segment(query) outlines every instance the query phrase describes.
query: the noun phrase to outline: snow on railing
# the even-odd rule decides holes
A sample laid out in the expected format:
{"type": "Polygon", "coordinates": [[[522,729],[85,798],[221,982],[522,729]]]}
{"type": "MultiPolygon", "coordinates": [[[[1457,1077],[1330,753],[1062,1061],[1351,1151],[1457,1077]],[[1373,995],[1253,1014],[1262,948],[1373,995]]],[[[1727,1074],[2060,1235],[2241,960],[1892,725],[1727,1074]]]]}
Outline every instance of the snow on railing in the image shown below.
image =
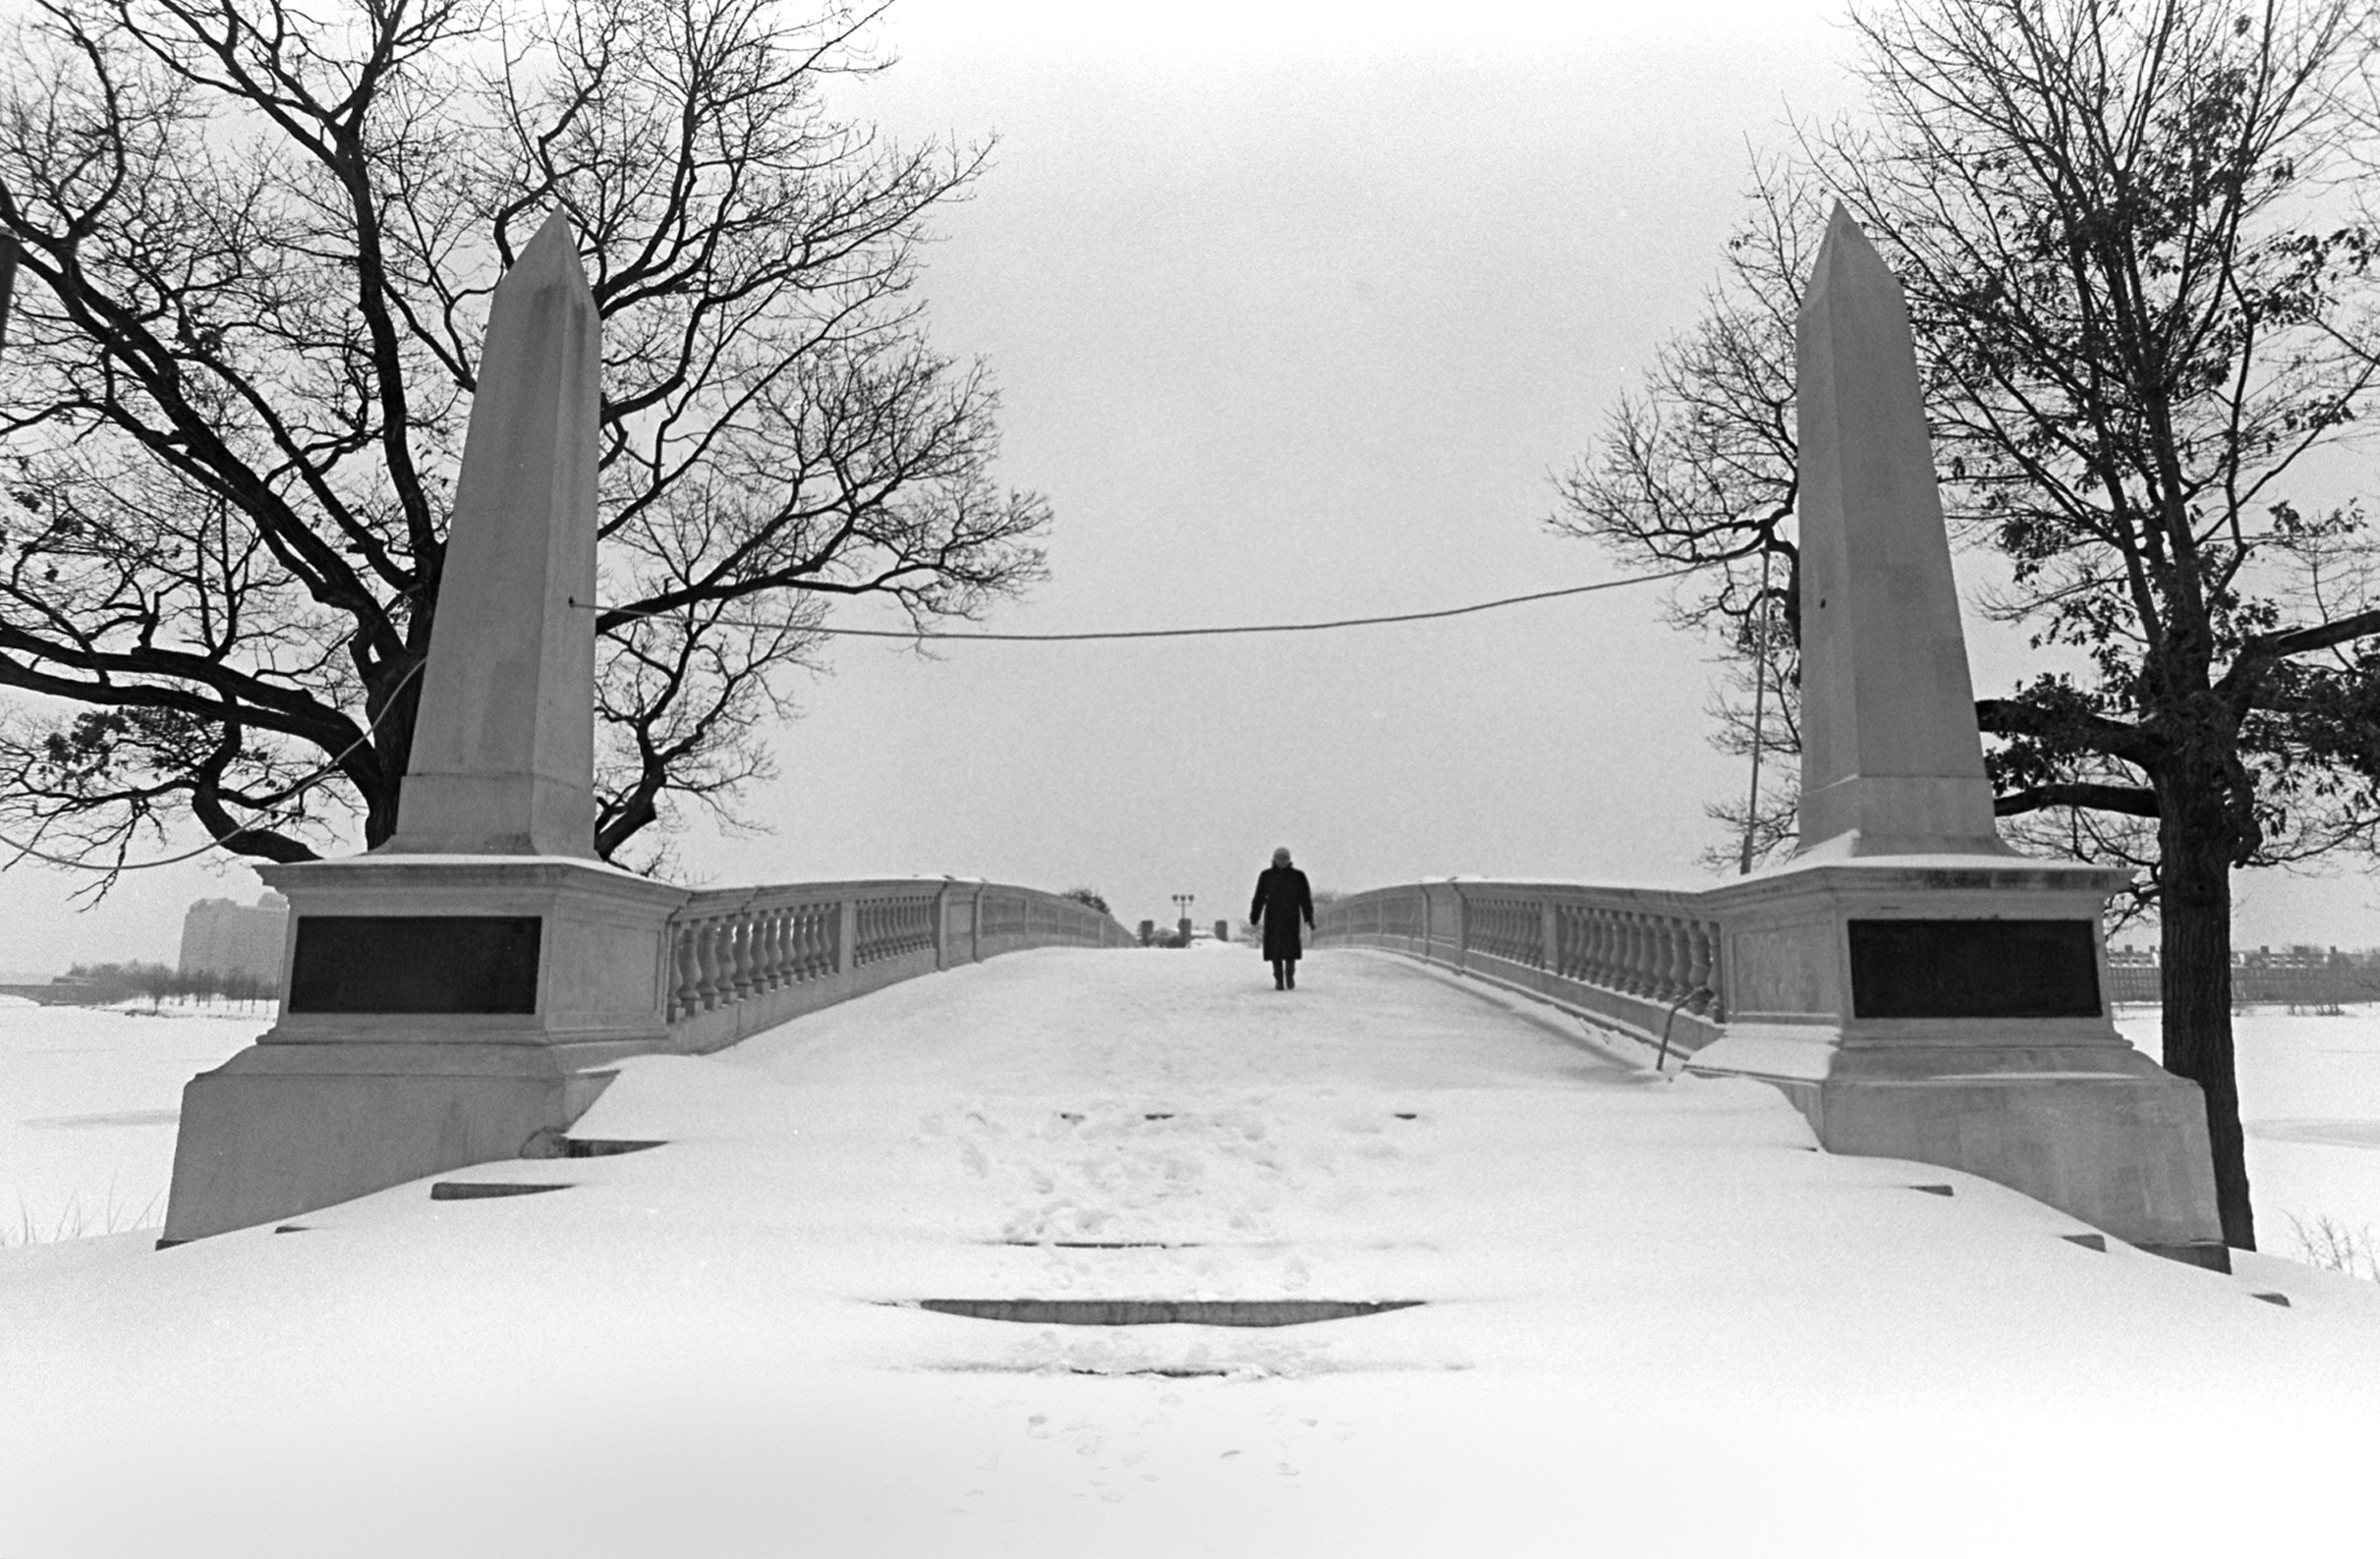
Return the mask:
{"type": "Polygon", "coordinates": [[[1315,942],[1377,946],[1489,977],[1551,998],[1591,1020],[1662,1049],[1690,1053],[1717,1036],[1725,1020],[1720,964],[1721,924],[1689,891],[1456,878],[1381,888],[1340,898],[1318,908],[1315,942]]]}
{"type": "Polygon", "coordinates": [[[781,885],[695,892],[668,920],[669,966],[676,979],[665,1007],[672,1038],[683,1049],[705,1053],[806,1012],[899,980],[1030,946],[1124,947],[1137,940],[1111,917],[1072,900],[1029,888],[945,878],[781,885]]]}

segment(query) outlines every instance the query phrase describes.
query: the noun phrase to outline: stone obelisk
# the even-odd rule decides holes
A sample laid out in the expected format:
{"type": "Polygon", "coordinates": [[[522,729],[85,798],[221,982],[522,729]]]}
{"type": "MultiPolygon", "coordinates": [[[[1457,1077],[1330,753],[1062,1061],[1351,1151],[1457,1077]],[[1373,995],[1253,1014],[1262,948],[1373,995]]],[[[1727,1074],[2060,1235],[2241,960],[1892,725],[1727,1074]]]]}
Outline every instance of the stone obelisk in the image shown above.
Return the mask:
{"type": "Polygon", "coordinates": [[[1838,857],[2009,853],[1996,833],[1973,706],[1973,696],[1905,299],[1897,281],[1848,213],[1835,207],[1800,308],[1797,335],[1802,704],[1801,853],[1838,857]]]}
{"type": "Polygon", "coordinates": [[[593,858],[592,793],[596,489],[601,358],[598,316],[568,222],[558,212],[542,227],[494,290],[458,484],[411,752],[394,836],[377,853],[392,855],[483,855],[593,858]]]}
{"type": "Polygon", "coordinates": [[[664,1006],[671,977],[668,921],[687,895],[593,858],[594,613],[600,353],[599,321],[569,225],[558,214],[540,229],[494,291],[423,680],[419,716],[394,837],[366,855],[260,868],[291,905],[280,1018],[257,1042],[186,1086],[164,1240],[167,1245],[307,1212],[461,1166],[547,1151],[606,1084],[618,1056],[671,1048],[664,1006]]]}
{"type": "Polygon", "coordinates": [[[2133,1050],[2112,1025],[2105,992],[2104,903],[2131,876],[2124,869],[2020,858],[1997,839],[1906,304],[1899,285],[1850,216],[1837,206],[1815,263],[1798,321],[1803,782],[1800,848],[1793,861],[1711,890],[1701,901],[1723,927],[1726,1035],[1695,1055],[1693,1072],[1763,1078],[1786,1093],[1827,1151],[1943,1165],[1995,1180],[2139,1247],[2217,1269],[2224,1266],[2201,1095],[2133,1050]]]}

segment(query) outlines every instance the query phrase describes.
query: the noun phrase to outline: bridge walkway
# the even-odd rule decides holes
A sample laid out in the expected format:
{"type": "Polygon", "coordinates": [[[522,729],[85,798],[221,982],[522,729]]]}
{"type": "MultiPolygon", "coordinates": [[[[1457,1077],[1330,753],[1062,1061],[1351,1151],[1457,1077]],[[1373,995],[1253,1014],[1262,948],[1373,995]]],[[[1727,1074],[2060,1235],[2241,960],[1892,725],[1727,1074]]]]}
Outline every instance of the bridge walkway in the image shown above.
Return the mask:
{"type": "Polygon", "coordinates": [[[634,1058],[575,1135],[651,1151],[485,1165],[439,1180],[525,1194],[454,1197],[420,1181],[268,1229],[0,1276],[0,1489],[25,1551],[297,1554],[1458,1554],[1618,1553],[1996,1552],[2054,1529],[2064,1550],[2275,1527],[2273,1510],[2137,1497],[2219,1437],[2239,1478],[2262,1456],[2282,1489],[2345,1479],[2380,1385],[2380,1296],[2349,1280],[2251,1257],[2237,1277],[2074,1242],[2073,1220],[1983,1180],[1907,1163],[1824,1155],[1775,1094],[1745,1080],[1660,1080],[1597,1054],[1553,1016],[1378,954],[1321,952],[1282,995],[1247,952],[1041,950],[909,981],[805,1017],[712,1056],[634,1058]],[[1033,1325],[914,1309],[918,1300],[1422,1301],[1390,1312],[1284,1327],[1033,1325]]]}

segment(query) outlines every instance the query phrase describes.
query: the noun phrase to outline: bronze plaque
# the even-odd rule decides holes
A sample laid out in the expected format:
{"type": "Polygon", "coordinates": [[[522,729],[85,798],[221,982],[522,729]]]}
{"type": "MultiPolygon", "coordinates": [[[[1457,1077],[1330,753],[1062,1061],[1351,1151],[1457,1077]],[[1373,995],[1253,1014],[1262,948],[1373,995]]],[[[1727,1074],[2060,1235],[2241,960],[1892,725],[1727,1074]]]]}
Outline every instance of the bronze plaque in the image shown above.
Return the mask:
{"type": "Polygon", "coordinates": [[[539,917],[306,916],[298,920],[288,1003],[291,1013],[370,1014],[526,1015],[535,1013],[542,924],[539,917]]]}
{"type": "Polygon", "coordinates": [[[1848,922],[1854,1016],[1860,1018],[2023,1018],[2094,1017],[2102,1015],[2093,924],[2087,920],[1984,919],[1854,919],[1848,922]]]}

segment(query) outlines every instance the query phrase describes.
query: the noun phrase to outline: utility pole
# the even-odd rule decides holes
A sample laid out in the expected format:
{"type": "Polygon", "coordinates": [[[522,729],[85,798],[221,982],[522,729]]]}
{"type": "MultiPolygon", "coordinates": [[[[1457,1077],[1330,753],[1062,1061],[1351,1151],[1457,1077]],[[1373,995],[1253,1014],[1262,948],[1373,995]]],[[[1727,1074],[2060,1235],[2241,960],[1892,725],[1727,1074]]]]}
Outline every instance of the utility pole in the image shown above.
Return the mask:
{"type": "Polygon", "coordinates": [[[1740,851],[1739,875],[1749,875],[1753,866],[1755,830],[1759,812],[1759,774],[1763,743],[1770,611],[1769,598],[1772,553],[1763,547],[1761,587],[1755,603],[1759,615],[1755,634],[1755,696],[1752,738],[1750,792],[1740,851]]]}

